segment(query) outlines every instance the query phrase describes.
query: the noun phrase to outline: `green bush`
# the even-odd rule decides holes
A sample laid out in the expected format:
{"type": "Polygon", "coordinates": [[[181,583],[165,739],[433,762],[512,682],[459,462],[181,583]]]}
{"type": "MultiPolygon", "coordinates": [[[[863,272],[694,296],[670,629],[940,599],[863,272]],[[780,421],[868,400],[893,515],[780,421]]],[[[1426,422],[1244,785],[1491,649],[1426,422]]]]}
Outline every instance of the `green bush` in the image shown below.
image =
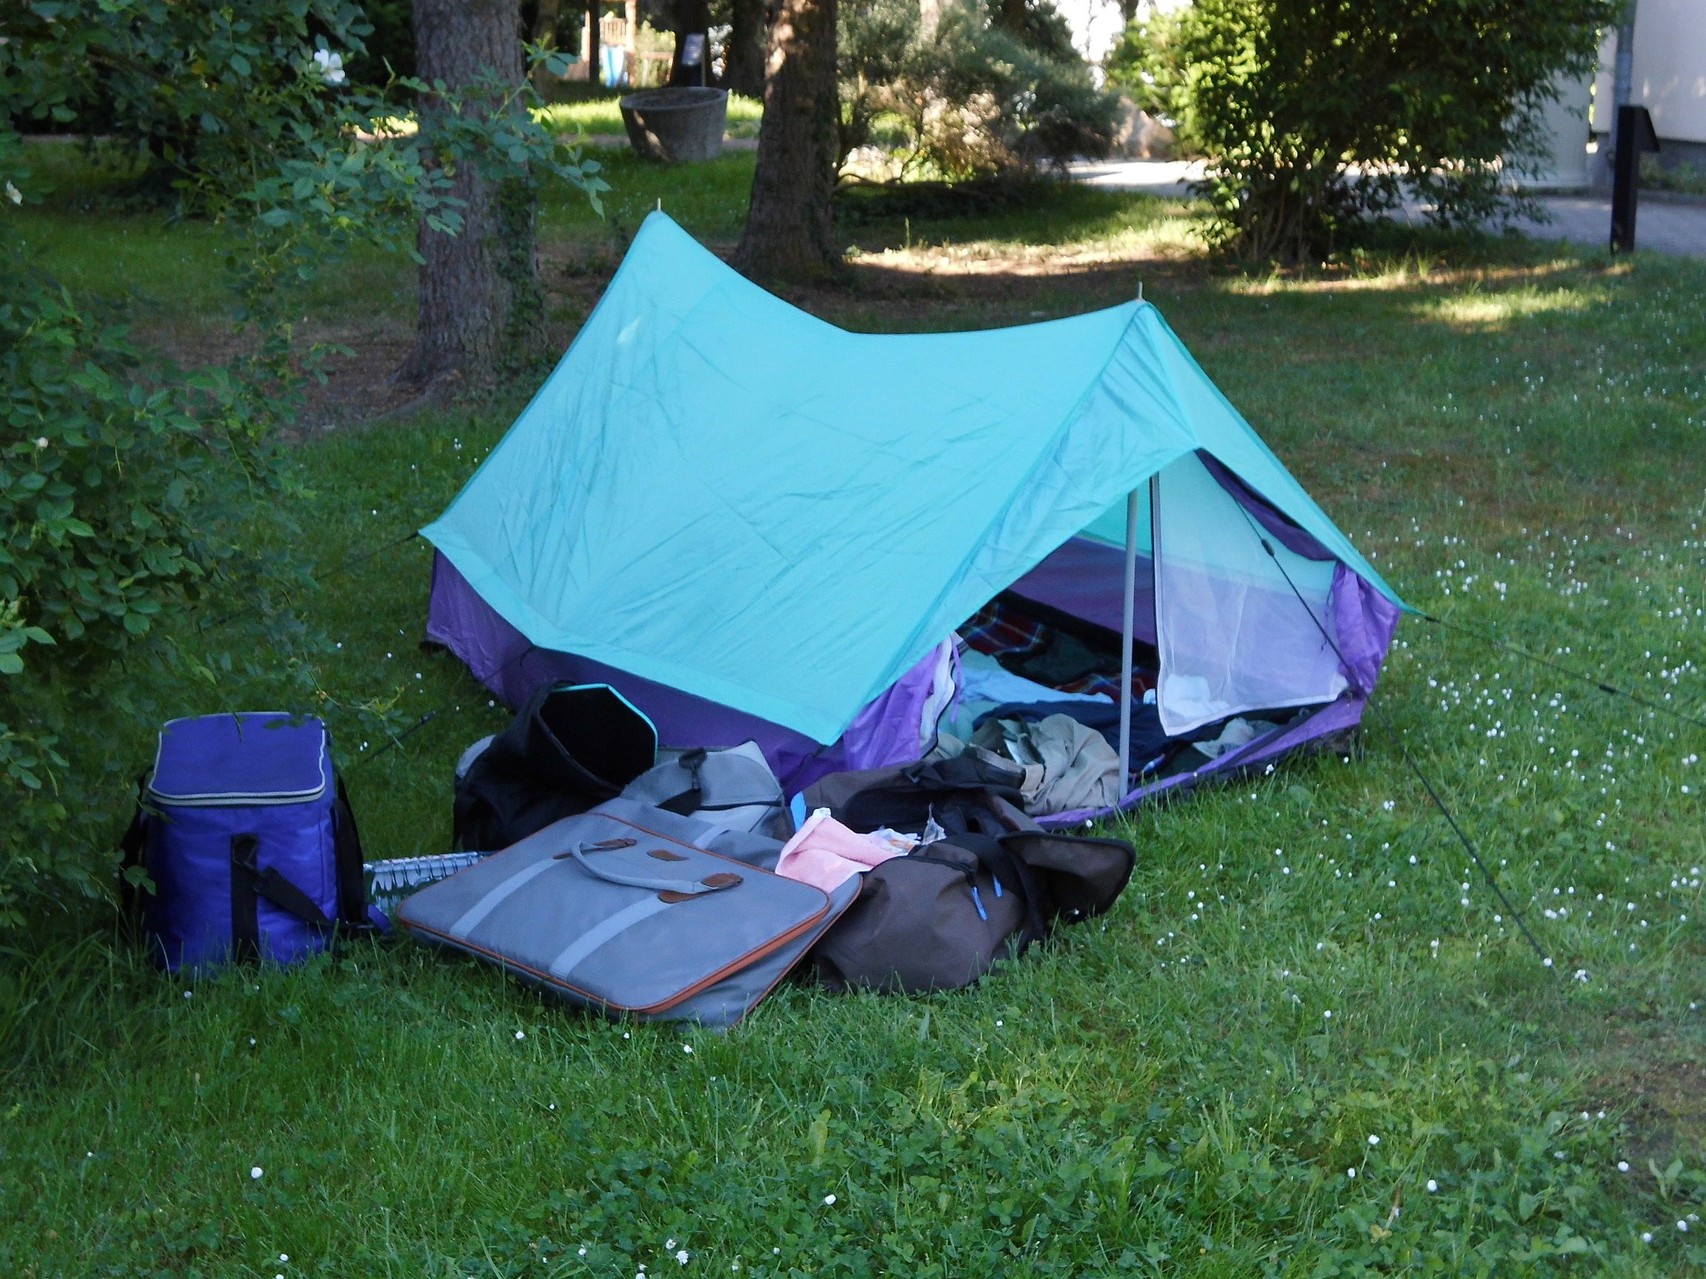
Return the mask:
{"type": "Polygon", "coordinates": [[[1172,127],[1177,144],[1187,154],[1201,151],[1193,131],[1191,100],[1186,90],[1189,71],[1181,52],[1181,31],[1185,10],[1157,11],[1131,22],[1108,54],[1103,65],[1108,83],[1123,92],[1135,106],[1172,127]]]}
{"type": "Polygon", "coordinates": [[[1211,241],[1239,255],[1295,262],[1326,257],[1347,229],[1414,196],[1440,225],[1473,224],[1489,217],[1534,211],[1506,183],[1505,166],[1536,158],[1547,144],[1539,118],[1558,72],[1580,73],[1593,64],[1598,30],[1616,18],[1617,0],[1565,0],[1539,8],[1523,0],[1462,0],[1448,11],[1412,0],[1375,0],[1361,5],[1319,5],[1310,0],[1198,0],[1180,19],[1176,53],[1187,72],[1181,107],[1188,128],[1212,160],[1205,191],[1214,211],[1211,241]]]}
{"type": "Polygon", "coordinates": [[[143,186],[161,195],[176,191],[177,199],[195,212],[205,212],[209,178],[221,187],[257,177],[320,129],[328,109],[327,92],[348,84],[343,60],[360,55],[371,26],[354,0],[248,0],[239,6],[150,0],[31,0],[9,24],[8,47],[0,51],[0,71],[8,82],[10,113],[18,118],[86,126],[102,136],[104,146],[143,168],[143,186]]]}
{"type": "MultiPolygon", "coordinates": [[[[114,809],[128,792],[123,775],[138,764],[115,750],[129,720],[158,708],[151,688],[218,681],[206,664],[179,661],[172,637],[184,617],[210,598],[243,616],[226,639],[249,649],[291,574],[254,548],[283,541],[260,533],[275,518],[286,474],[265,438],[270,422],[239,384],[218,371],[183,379],[144,363],[121,328],[88,314],[61,288],[7,257],[0,260],[0,383],[8,387],[0,417],[0,523],[8,530],[0,556],[0,793],[8,818],[0,830],[0,934],[17,926],[36,902],[98,897],[104,893],[114,809]]],[[[288,652],[286,634],[270,641],[288,652]]]]}
{"type": "MultiPolygon", "coordinates": [[[[0,120],[0,218],[33,188],[16,125],[25,120],[70,120],[104,96],[123,117],[117,135],[154,156],[185,208],[201,212],[228,232],[229,285],[245,341],[227,366],[189,373],[143,359],[114,317],[100,315],[24,262],[12,238],[0,258],[0,521],[0,806],[0,944],[29,915],[107,894],[116,826],[154,727],[166,717],[244,705],[383,717],[383,707],[334,707],[319,691],[308,655],[314,646],[290,605],[307,576],[289,528],[294,474],[276,443],[323,351],[302,350],[294,331],[304,289],[353,242],[406,250],[418,222],[453,233],[461,225],[448,170],[473,162],[503,180],[552,173],[594,196],[604,184],[514,102],[520,87],[474,86],[467,100],[496,107],[454,113],[432,136],[372,137],[382,101],[344,88],[346,76],[325,39],[356,41],[361,11],[341,0],[273,0],[237,8],[162,0],[105,0],[99,5],[30,0],[0,50],[9,114],[0,120]]],[[[453,107],[465,101],[436,84],[430,90],[453,107]]]]}
{"type": "Polygon", "coordinates": [[[952,180],[1029,173],[1076,158],[1105,156],[1115,128],[1116,97],[1096,88],[1086,65],[1049,56],[990,23],[983,7],[969,2],[944,7],[933,30],[924,31],[916,7],[901,0],[853,0],[840,6],[840,63],[843,156],[871,143],[879,122],[892,124],[900,135],[898,171],[952,180]]]}

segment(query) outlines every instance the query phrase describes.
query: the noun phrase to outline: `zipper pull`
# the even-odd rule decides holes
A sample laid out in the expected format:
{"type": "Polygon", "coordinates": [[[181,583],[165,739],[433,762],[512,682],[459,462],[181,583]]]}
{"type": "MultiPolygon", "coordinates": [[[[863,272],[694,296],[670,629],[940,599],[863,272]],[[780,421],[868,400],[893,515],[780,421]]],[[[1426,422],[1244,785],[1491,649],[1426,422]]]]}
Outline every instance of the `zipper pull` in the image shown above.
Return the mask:
{"type": "Polygon", "coordinates": [[[971,886],[971,896],[980,919],[987,922],[988,916],[981,899],[977,885],[974,882],[971,886]]]}

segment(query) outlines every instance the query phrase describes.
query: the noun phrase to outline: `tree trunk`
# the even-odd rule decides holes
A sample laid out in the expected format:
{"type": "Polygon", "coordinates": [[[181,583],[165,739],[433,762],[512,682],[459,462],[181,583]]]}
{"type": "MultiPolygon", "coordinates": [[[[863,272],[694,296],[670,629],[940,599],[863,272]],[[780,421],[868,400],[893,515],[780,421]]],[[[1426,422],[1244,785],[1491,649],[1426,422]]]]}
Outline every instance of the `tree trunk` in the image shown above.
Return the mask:
{"type": "MultiPolygon", "coordinates": [[[[417,232],[417,248],[423,260],[419,272],[416,346],[392,378],[396,383],[435,393],[455,389],[455,383],[484,390],[504,371],[522,366],[543,353],[543,300],[538,274],[535,240],[535,191],[531,179],[494,180],[482,172],[476,155],[456,159],[452,194],[461,201],[462,231],[454,236],[429,228],[423,220],[417,232]]],[[[508,87],[522,84],[519,0],[414,0],[418,76],[427,81],[442,81],[453,93],[491,78],[508,87]]],[[[428,154],[434,154],[433,135],[454,107],[428,96],[419,103],[421,130],[428,154]]],[[[486,114],[501,104],[488,95],[464,99],[461,112],[486,114]]]]}
{"type": "Polygon", "coordinates": [[[675,0],[675,45],[668,82],[669,86],[701,86],[710,84],[710,52],[708,31],[711,22],[708,0],[675,0]],[[696,62],[690,64],[684,61],[690,37],[698,36],[696,62]]]}
{"type": "MultiPolygon", "coordinates": [[[[531,42],[545,52],[555,52],[558,47],[556,35],[562,0],[538,0],[531,42]]],[[[535,91],[542,100],[549,101],[551,87],[559,78],[548,69],[545,60],[541,59],[530,71],[535,91]]]]}
{"type": "Polygon", "coordinates": [[[760,99],[764,92],[768,5],[767,0],[731,0],[731,28],[725,53],[724,86],[733,93],[760,99]]]}
{"type": "Polygon", "coordinates": [[[835,245],[832,211],[839,110],[836,75],[836,0],[784,0],[771,35],[764,94],[764,113],[747,222],[732,260],[736,268],[754,279],[797,280],[823,278],[838,269],[841,256],[835,245]]]}
{"type": "Polygon", "coordinates": [[[599,0],[587,0],[586,10],[587,14],[587,33],[586,48],[582,51],[588,66],[588,83],[595,88],[602,85],[601,8],[599,0]]]}
{"type": "Polygon", "coordinates": [[[1024,0],[999,0],[999,5],[994,24],[1016,38],[1022,41],[1025,34],[1027,6],[1024,0]]]}

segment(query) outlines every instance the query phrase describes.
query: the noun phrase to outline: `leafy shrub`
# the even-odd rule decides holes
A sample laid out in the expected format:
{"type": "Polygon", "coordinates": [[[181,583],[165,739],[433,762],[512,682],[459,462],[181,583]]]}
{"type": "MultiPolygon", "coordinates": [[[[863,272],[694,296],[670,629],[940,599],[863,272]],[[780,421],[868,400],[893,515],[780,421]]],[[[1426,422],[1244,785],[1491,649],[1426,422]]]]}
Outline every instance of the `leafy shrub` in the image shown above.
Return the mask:
{"type": "Polygon", "coordinates": [[[93,785],[114,754],[113,721],[133,701],[121,688],[127,681],[157,686],[178,660],[166,622],[212,597],[245,615],[233,638],[247,646],[283,580],[252,551],[286,475],[264,438],[269,421],[237,383],[217,372],[181,380],[145,365],[121,329],[87,313],[62,289],[6,256],[0,265],[0,418],[0,522],[8,531],[0,552],[0,797],[9,817],[0,832],[0,932],[19,924],[30,897],[98,896],[103,890],[104,862],[90,851],[111,846],[113,798],[127,793],[123,782],[93,785]]]}
{"type": "Polygon", "coordinates": [[[340,0],[271,0],[235,8],[160,0],[103,0],[95,17],[68,0],[30,0],[0,51],[10,111],[0,122],[0,216],[27,198],[27,155],[11,125],[18,118],[69,120],[104,91],[125,112],[120,134],[157,157],[185,207],[200,210],[232,232],[231,279],[249,341],[228,366],[188,373],[144,360],[112,317],[101,317],[22,261],[11,236],[0,265],[0,522],[0,808],[0,938],[50,905],[103,896],[109,884],[116,820],[152,728],[168,716],[246,704],[326,711],[307,657],[313,645],[289,602],[306,575],[289,532],[294,471],[276,447],[276,428],[291,416],[320,352],[296,349],[293,322],[302,288],[357,239],[409,252],[417,219],[439,231],[461,226],[448,172],[461,164],[519,184],[547,169],[593,193],[603,185],[518,105],[519,86],[475,85],[464,97],[430,86],[445,115],[429,136],[371,137],[380,100],[344,91],[341,65],[316,32],[356,40],[361,12],[340,0]],[[135,84],[116,89],[90,78],[118,66],[136,72],[135,84]]]}
{"type": "Polygon", "coordinates": [[[173,191],[199,213],[209,176],[221,183],[265,170],[272,158],[289,153],[322,123],[326,110],[325,87],[346,83],[343,60],[363,52],[362,38],[373,30],[354,0],[249,0],[236,6],[154,0],[31,0],[9,27],[12,47],[23,51],[0,64],[15,87],[11,97],[18,114],[57,122],[95,124],[109,147],[145,165],[144,184],[162,194],[173,191]]]}
{"type": "Polygon", "coordinates": [[[924,30],[915,5],[902,0],[856,0],[840,5],[841,156],[871,143],[879,122],[892,124],[900,135],[898,171],[956,180],[1003,174],[1028,174],[1079,156],[1105,156],[1115,125],[1116,97],[1096,88],[1084,63],[1063,61],[1040,52],[989,22],[983,7],[967,2],[944,7],[933,30],[924,30]]]}
{"type": "Polygon", "coordinates": [[[1595,57],[1598,29],[1615,19],[1617,0],[1566,0],[1538,9],[1522,0],[1463,0],[1446,17],[1433,6],[1386,0],[1357,5],[1317,5],[1308,0],[1199,0],[1180,18],[1177,57],[1188,70],[1182,93],[1186,125],[1213,161],[1204,190],[1214,211],[1211,240],[1238,255],[1296,261],[1327,255],[1342,231],[1415,195],[1442,225],[1464,224],[1533,208],[1504,187],[1504,165],[1536,158],[1546,144],[1539,117],[1557,72],[1583,72],[1595,57]]]}
{"type": "Polygon", "coordinates": [[[1174,131],[1178,147],[1191,154],[1200,152],[1193,132],[1191,101],[1186,89],[1189,70],[1181,53],[1182,10],[1154,11],[1131,22],[1105,58],[1104,68],[1108,83],[1122,91],[1137,108],[1167,123],[1174,131]]]}

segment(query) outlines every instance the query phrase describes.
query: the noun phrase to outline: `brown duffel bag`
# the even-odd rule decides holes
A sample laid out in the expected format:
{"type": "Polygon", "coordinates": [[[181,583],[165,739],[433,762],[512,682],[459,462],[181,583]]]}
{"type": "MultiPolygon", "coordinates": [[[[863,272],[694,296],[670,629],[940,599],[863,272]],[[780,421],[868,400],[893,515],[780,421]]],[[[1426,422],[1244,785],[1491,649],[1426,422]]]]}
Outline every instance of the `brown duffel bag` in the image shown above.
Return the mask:
{"type": "Polygon", "coordinates": [[[810,958],[820,979],[833,988],[862,987],[895,991],[928,991],[971,985],[1000,958],[1020,955],[1031,943],[1045,940],[1056,923],[1079,921],[1107,910],[1125,887],[1136,860],[1132,845],[1117,838],[1069,835],[1043,830],[1019,809],[1011,786],[987,760],[962,759],[831,775],[806,791],[807,808],[826,808],[851,829],[921,831],[933,820],[947,836],[866,871],[858,899],[813,948],[810,958]]]}

